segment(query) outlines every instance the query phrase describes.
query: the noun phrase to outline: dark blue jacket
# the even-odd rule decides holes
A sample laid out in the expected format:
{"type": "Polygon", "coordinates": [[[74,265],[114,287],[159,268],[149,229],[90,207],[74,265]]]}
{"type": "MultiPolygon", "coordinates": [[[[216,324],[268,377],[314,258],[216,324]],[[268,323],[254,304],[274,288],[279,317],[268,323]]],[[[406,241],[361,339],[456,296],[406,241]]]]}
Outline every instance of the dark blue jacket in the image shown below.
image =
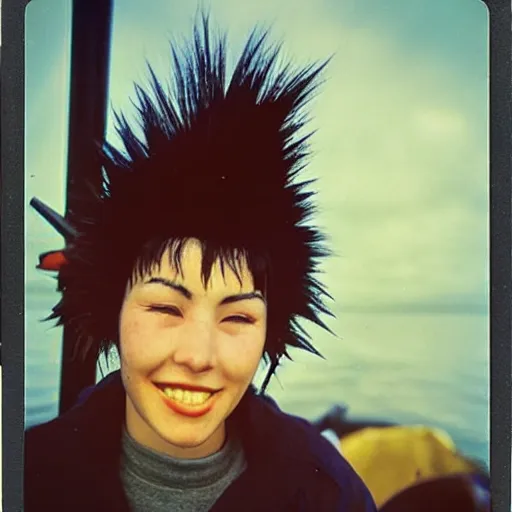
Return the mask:
{"type": "MultiPolygon", "coordinates": [[[[370,512],[376,509],[370,494],[358,476],[332,445],[326,440],[307,421],[282,413],[272,400],[259,397],[251,387],[228,420],[238,423],[247,462],[247,469],[224,493],[212,508],[212,512],[243,510],[267,512],[370,512]]],[[[54,512],[69,511],[129,511],[120,476],[121,435],[125,416],[125,394],[119,372],[115,372],[99,383],[89,395],[70,411],[50,422],[28,430],[25,439],[25,512],[46,510],[54,512]]]]}

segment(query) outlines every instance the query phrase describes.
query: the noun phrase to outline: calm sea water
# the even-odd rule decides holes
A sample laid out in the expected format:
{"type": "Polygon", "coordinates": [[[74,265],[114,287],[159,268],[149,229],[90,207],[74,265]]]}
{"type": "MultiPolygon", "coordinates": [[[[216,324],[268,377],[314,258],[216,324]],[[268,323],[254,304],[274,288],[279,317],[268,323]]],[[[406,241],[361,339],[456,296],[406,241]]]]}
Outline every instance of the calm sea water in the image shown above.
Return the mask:
{"type": "MultiPolygon", "coordinates": [[[[488,319],[485,315],[358,313],[338,313],[338,319],[332,324],[340,338],[335,338],[313,329],[315,343],[326,360],[298,351],[292,353],[294,362],[286,362],[268,390],[284,410],[311,419],[321,414],[334,403],[342,403],[348,406],[350,416],[360,418],[374,418],[410,424],[425,424],[441,428],[448,432],[462,452],[489,465],[489,356],[488,319]]],[[[42,320],[58,297],[54,290],[54,280],[49,279],[27,284],[26,309],[26,427],[50,420],[57,415],[61,340],[61,330],[42,320]]],[[[261,371],[255,381],[261,382],[261,371]]]]}

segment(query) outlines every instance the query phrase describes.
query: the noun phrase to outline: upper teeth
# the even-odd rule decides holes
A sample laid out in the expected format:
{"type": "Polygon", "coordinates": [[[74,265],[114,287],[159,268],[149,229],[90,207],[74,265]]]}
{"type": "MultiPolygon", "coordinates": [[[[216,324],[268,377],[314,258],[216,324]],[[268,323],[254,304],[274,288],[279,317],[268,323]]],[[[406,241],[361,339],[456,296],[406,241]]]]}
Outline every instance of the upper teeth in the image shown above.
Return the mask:
{"type": "Polygon", "coordinates": [[[173,388],[166,387],[164,390],[165,395],[170,398],[176,401],[181,402],[185,404],[200,405],[208,400],[212,393],[208,392],[200,392],[185,390],[178,388],[173,388]]]}

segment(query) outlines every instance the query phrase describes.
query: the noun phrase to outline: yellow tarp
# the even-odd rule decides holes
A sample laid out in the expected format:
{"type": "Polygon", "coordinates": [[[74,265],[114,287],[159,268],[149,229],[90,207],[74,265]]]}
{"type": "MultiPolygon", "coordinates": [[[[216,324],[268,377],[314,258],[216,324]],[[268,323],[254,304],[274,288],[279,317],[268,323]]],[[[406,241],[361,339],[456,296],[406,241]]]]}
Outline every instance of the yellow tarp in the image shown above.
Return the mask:
{"type": "Polygon", "coordinates": [[[474,471],[474,465],[458,453],[450,436],[443,431],[422,426],[398,426],[381,428],[367,428],[349,435],[340,441],[340,451],[367,485],[378,507],[385,503],[392,496],[415,483],[435,477],[463,473],[470,473],[474,471]]]}

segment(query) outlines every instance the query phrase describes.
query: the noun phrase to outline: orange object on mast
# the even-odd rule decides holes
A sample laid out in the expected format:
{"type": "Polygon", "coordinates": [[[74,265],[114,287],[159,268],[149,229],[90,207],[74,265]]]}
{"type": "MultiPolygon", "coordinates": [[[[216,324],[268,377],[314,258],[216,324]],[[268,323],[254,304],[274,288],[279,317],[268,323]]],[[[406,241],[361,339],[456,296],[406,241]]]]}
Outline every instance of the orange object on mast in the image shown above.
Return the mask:
{"type": "Polygon", "coordinates": [[[67,263],[63,250],[59,250],[55,251],[50,251],[44,253],[39,256],[39,263],[37,266],[38,269],[49,271],[59,271],[63,265],[67,263]]]}

